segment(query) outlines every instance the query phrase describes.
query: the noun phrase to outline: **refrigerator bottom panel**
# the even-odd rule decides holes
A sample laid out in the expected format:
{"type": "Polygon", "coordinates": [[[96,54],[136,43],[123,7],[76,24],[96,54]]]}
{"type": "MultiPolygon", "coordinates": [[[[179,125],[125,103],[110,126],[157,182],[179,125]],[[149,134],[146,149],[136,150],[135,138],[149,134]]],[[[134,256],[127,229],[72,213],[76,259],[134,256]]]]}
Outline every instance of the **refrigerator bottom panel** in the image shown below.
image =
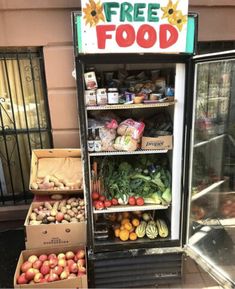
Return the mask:
{"type": "Polygon", "coordinates": [[[180,282],[182,274],[182,252],[177,253],[159,254],[153,252],[150,254],[149,250],[134,250],[132,251],[124,251],[105,253],[93,254],[89,256],[89,266],[90,270],[89,283],[90,281],[89,287],[94,288],[131,288],[156,287],[162,284],[167,283],[167,284],[172,283],[180,282]]]}

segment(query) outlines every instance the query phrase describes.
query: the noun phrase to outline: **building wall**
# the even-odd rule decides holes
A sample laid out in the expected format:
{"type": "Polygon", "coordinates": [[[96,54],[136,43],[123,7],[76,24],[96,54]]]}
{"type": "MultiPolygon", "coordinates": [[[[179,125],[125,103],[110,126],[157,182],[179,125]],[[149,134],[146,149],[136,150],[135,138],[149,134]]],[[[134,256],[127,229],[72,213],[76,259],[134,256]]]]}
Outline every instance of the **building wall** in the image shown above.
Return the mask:
{"type": "MultiPolygon", "coordinates": [[[[71,20],[71,12],[79,9],[80,1],[74,0],[0,0],[0,25],[1,29],[0,38],[0,47],[25,47],[34,46],[43,47],[45,63],[45,67],[48,95],[52,126],[52,134],[55,147],[79,147],[79,134],[76,95],[76,83],[72,76],[72,72],[74,65],[71,20]]],[[[235,23],[235,0],[190,0],[190,11],[199,13],[199,41],[226,40],[235,40],[235,35],[234,31],[235,23]]]]}

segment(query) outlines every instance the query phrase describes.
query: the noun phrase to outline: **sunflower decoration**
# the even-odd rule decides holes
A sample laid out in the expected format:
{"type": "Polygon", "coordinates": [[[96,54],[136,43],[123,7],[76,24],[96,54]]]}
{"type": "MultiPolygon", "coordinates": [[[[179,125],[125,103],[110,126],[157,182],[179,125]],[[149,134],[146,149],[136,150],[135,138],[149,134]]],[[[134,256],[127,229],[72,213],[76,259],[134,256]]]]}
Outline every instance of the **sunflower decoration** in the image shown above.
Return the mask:
{"type": "Polygon", "coordinates": [[[165,7],[163,7],[161,8],[164,13],[163,14],[162,19],[167,18],[169,23],[177,27],[179,31],[181,31],[183,27],[184,24],[187,23],[187,16],[182,14],[182,12],[181,10],[177,10],[177,8],[179,0],[176,1],[174,5],[172,1],[173,0],[169,0],[168,5],[165,7]]]}
{"type": "Polygon", "coordinates": [[[183,25],[187,23],[187,16],[182,14],[182,11],[178,10],[180,11],[176,11],[173,18],[169,19],[169,23],[171,23],[173,25],[178,26],[176,27],[180,30],[178,31],[181,31],[183,27],[183,25]]]}
{"type": "Polygon", "coordinates": [[[176,10],[177,8],[178,2],[177,0],[175,4],[173,4],[172,0],[169,0],[168,5],[166,7],[162,7],[161,9],[164,13],[162,17],[162,19],[167,18],[168,18],[168,19],[173,17],[176,10]]]}
{"type": "Polygon", "coordinates": [[[87,3],[85,8],[83,8],[84,16],[83,18],[86,20],[85,25],[91,24],[90,25],[90,27],[95,26],[101,21],[105,21],[104,15],[103,12],[103,7],[99,0],[97,3],[93,0],[89,0],[89,3],[87,3]]]}

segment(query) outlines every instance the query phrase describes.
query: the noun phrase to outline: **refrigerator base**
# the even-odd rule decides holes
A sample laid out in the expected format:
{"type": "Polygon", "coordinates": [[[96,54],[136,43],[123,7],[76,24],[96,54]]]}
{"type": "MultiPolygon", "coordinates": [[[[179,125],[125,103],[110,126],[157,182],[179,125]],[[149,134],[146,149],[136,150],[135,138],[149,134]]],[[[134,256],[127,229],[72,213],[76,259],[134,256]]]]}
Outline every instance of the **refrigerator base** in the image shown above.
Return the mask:
{"type": "Polygon", "coordinates": [[[182,252],[161,254],[154,253],[154,250],[145,249],[147,250],[139,250],[119,251],[103,253],[90,254],[88,258],[89,278],[89,288],[130,288],[157,287],[162,284],[176,283],[181,281],[182,273],[182,264],[183,256],[182,252]]]}

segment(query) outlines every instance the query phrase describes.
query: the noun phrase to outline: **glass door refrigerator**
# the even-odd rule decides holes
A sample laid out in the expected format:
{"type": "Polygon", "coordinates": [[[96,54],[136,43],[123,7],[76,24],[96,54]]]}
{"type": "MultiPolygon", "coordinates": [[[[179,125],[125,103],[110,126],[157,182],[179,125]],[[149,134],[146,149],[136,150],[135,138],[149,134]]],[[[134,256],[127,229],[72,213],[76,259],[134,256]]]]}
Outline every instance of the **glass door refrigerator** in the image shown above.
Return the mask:
{"type": "Polygon", "coordinates": [[[234,89],[235,81],[233,53],[199,56],[193,56],[193,53],[171,54],[139,54],[135,53],[95,54],[79,53],[77,25],[81,16],[77,13],[73,14],[75,57],[81,149],[84,168],[84,193],[86,197],[88,232],[88,271],[89,287],[113,288],[144,287],[160,286],[165,283],[176,283],[181,280],[183,267],[183,254],[189,255],[226,288],[234,288],[235,283],[234,268],[235,209],[234,186],[234,112],[235,100],[234,89]],[[152,100],[160,100],[141,103],[127,103],[132,91],[144,93],[153,86],[158,89],[158,95],[152,95],[152,100]],[[98,86],[102,93],[102,88],[109,88],[106,97],[99,96],[101,102],[97,105],[98,95],[91,89],[98,86]],[[117,87],[125,99],[123,104],[115,103],[115,91],[117,87]],[[147,139],[145,145],[138,143],[140,135],[147,139]],[[127,138],[130,134],[135,138],[135,142],[127,138]],[[124,94],[127,86],[129,94],[124,94]]]}

